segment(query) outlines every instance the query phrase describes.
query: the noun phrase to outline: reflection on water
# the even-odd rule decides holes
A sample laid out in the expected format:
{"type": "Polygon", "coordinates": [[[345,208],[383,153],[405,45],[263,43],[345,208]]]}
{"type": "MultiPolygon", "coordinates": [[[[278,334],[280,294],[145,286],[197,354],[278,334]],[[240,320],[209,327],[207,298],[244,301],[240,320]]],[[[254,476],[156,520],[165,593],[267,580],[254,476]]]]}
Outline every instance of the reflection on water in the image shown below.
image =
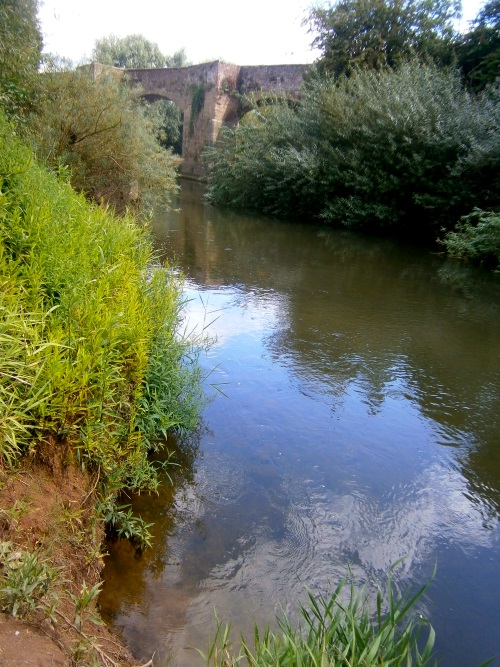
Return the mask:
{"type": "Polygon", "coordinates": [[[207,325],[218,340],[203,362],[210,371],[206,391],[223,390],[205,411],[201,428],[190,442],[178,442],[180,467],[172,487],[165,483],[160,497],[139,497],[133,504],[146,521],[155,521],[155,548],[138,557],[125,542],[110,543],[101,602],[104,616],[114,624],[138,659],[147,660],[155,649],[161,658],[173,655],[176,666],[202,664],[189,645],[204,648],[214,627],[214,608],[236,631],[250,632],[254,621],[270,624],[281,607],[293,615],[306,585],[324,593],[343,576],[348,563],[358,583],[382,581],[390,565],[405,555],[404,565],[395,574],[397,587],[424,582],[437,562],[438,572],[424,608],[436,628],[442,664],[469,667],[500,651],[499,562],[500,457],[499,410],[500,360],[500,285],[494,278],[394,242],[360,238],[346,233],[249,217],[202,206],[196,186],[188,183],[182,193],[179,212],[157,216],[155,235],[166,256],[175,258],[187,281],[189,331],[207,325]]]}

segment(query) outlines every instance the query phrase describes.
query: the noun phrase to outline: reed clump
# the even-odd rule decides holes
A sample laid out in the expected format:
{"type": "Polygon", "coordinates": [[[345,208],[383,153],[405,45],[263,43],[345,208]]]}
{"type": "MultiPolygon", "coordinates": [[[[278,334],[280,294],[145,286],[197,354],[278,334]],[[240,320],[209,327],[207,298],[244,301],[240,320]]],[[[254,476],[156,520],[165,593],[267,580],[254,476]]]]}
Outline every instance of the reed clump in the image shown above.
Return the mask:
{"type": "Polygon", "coordinates": [[[394,596],[390,575],[388,575],[385,595],[378,589],[376,615],[371,615],[368,595],[364,588],[358,590],[345,579],[341,581],[329,597],[316,596],[308,590],[308,603],[300,608],[300,622],[295,624],[285,615],[278,619],[278,631],[273,631],[268,628],[262,633],[256,626],[253,641],[242,637],[236,650],[232,647],[229,625],[224,625],[217,619],[216,634],[206,654],[198,650],[206,665],[217,667],[233,667],[245,665],[257,667],[373,667],[382,665],[423,667],[435,663],[433,652],[435,634],[431,625],[416,612],[416,606],[430,583],[426,584],[412,596],[394,596]]]}
{"type": "Polygon", "coordinates": [[[201,400],[201,384],[195,344],[179,335],[183,301],[181,280],[167,267],[155,265],[149,232],[145,226],[139,226],[131,216],[116,217],[110,210],[91,205],[70,187],[64,172],[57,176],[38,165],[29,149],[20,143],[9,123],[0,115],[0,460],[2,467],[14,467],[23,454],[30,453],[54,467],[72,463],[97,472],[104,505],[108,508],[121,490],[155,489],[157,482],[155,467],[147,456],[151,449],[162,447],[169,429],[189,429],[195,425],[201,400]]]}

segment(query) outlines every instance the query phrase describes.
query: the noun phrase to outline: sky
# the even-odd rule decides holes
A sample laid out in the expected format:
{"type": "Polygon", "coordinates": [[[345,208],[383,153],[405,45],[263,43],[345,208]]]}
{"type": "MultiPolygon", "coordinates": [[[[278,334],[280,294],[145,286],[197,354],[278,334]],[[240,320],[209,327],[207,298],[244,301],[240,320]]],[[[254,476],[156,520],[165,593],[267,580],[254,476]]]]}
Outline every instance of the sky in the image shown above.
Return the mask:
{"type": "MultiPolygon", "coordinates": [[[[151,41],[156,42],[164,54],[169,55],[184,47],[188,60],[194,63],[205,62],[219,59],[241,65],[312,63],[320,53],[310,50],[312,36],[301,22],[307,15],[311,0],[206,0],[41,0],[39,16],[44,37],[44,50],[69,58],[76,63],[89,58],[96,39],[113,34],[122,37],[131,34],[141,34],[151,41]]],[[[463,23],[474,18],[483,2],[479,0],[463,0],[463,23]]]]}

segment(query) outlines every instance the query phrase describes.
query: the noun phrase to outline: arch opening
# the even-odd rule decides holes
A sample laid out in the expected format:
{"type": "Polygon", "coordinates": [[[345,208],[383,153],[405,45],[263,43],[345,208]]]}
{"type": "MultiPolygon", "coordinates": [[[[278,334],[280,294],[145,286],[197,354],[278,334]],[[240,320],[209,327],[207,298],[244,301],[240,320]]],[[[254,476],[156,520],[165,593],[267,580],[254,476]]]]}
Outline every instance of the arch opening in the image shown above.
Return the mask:
{"type": "Polygon", "coordinates": [[[146,107],[146,115],[152,121],[155,128],[156,137],[161,146],[167,149],[171,149],[175,155],[182,156],[183,142],[184,112],[175,102],[165,97],[157,95],[143,95],[146,107]]]}

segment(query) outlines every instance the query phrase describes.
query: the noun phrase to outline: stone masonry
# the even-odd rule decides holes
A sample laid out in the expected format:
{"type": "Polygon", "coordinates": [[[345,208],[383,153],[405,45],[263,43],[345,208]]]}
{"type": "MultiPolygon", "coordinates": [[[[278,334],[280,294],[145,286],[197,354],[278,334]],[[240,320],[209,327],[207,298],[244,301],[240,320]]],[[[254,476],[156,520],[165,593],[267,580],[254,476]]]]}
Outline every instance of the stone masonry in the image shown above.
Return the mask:
{"type": "MultiPolygon", "coordinates": [[[[201,158],[203,149],[216,141],[221,125],[235,125],[245,110],[241,103],[242,96],[251,94],[258,99],[276,94],[283,94],[292,98],[298,98],[304,75],[310,66],[302,65],[241,66],[220,61],[179,68],[151,69],[134,69],[124,70],[134,85],[141,86],[144,97],[151,100],[163,98],[170,100],[179,106],[184,114],[183,131],[183,148],[181,174],[197,178],[204,177],[205,171],[201,158]]],[[[95,63],[93,67],[103,67],[95,63]]]]}

